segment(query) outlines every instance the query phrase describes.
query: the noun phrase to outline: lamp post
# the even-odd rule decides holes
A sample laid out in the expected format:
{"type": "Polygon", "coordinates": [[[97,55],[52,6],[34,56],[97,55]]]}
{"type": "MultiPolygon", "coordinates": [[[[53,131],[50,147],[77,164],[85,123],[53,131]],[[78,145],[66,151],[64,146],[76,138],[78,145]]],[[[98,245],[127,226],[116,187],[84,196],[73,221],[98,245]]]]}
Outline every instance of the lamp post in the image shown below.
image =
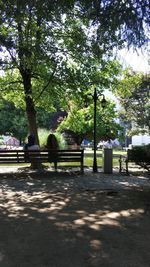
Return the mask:
{"type": "Polygon", "coordinates": [[[94,144],[94,150],[93,165],[93,172],[97,172],[97,161],[96,152],[97,148],[96,141],[96,131],[97,129],[96,124],[97,108],[97,101],[99,97],[99,96],[103,96],[102,101],[101,99],[101,104],[103,108],[106,106],[106,100],[103,94],[98,94],[96,89],[95,87],[93,96],[94,104],[94,130],[93,134],[94,144]]]}

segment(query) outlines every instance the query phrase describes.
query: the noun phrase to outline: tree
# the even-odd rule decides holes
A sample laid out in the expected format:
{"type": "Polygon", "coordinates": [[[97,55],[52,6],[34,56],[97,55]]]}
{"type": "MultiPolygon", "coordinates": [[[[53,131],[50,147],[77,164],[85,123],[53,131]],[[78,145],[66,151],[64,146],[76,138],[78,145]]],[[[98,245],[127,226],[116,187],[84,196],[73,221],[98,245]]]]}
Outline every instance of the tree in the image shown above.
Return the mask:
{"type": "Polygon", "coordinates": [[[24,140],[27,135],[28,130],[27,127],[27,120],[25,116],[24,115],[24,110],[20,108],[16,108],[12,102],[9,102],[1,99],[0,108],[0,119],[1,123],[0,124],[0,134],[3,135],[8,134],[13,135],[21,141],[22,140],[24,140]]]}
{"type": "MultiPolygon", "coordinates": [[[[14,102],[7,101],[3,99],[1,99],[0,104],[0,122],[1,120],[0,129],[0,135],[5,135],[6,133],[14,136],[20,140],[20,142],[24,141],[27,136],[28,133],[27,120],[26,116],[25,111],[23,108],[17,107],[12,103],[14,102]]],[[[41,108],[37,108],[37,122],[38,128],[44,128],[48,130],[49,128],[49,120],[50,114],[41,108]]]]}
{"type": "Polygon", "coordinates": [[[148,39],[148,33],[149,25],[148,27],[149,21],[149,1],[147,0],[140,1],[136,0],[131,0],[123,1],[125,0],[103,1],[99,1],[95,0],[91,1],[84,0],[85,6],[86,11],[85,12],[94,25],[94,22],[97,27],[97,36],[99,44],[103,45],[107,48],[111,46],[111,48],[121,46],[126,43],[130,47],[131,45],[141,47],[145,43],[147,43],[148,39]],[[113,19],[116,17],[118,19],[113,19]]]}
{"type": "Polygon", "coordinates": [[[1,66],[4,71],[12,70],[9,74],[13,74],[12,69],[18,70],[17,80],[13,82],[16,84],[16,91],[18,91],[17,85],[20,84],[24,97],[28,122],[29,132],[35,134],[37,142],[38,143],[36,116],[36,108],[40,97],[40,105],[44,102],[48,91],[47,103],[47,107],[51,106],[55,98],[57,106],[65,103],[63,93],[65,96],[79,89],[81,81],[85,82],[89,69],[90,58],[93,63],[95,58],[100,59],[100,65],[103,66],[104,57],[109,54],[113,47],[117,46],[121,47],[124,43],[128,42],[128,46],[133,45],[140,46],[147,41],[145,28],[148,23],[148,15],[149,5],[148,0],[138,1],[133,0],[127,1],[120,0],[108,1],[86,0],[77,1],[73,0],[67,1],[62,0],[52,1],[47,0],[33,1],[29,0],[19,1],[2,0],[0,3],[0,22],[1,66]],[[83,71],[85,66],[87,72],[83,71]],[[45,97],[41,98],[45,93],[45,97]],[[113,19],[117,16],[116,20],[113,19]]]}
{"type": "Polygon", "coordinates": [[[130,135],[141,133],[150,133],[150,107],[149,84],[150,80],[149,76],[139,73],[134,73],[128,70],[129,71],[125,71],[125,74],[122,80],[120,81],[117,93],[119,97],[121,107],[120,112],[120,116],[122,120],[128,124],[130,123],[132,126],[130,131],[130,135]]]}
{"type": "MultiPolygon", "coordinates": [[[[40,77],[39,73],[46,75],[49,71],[49,77],[52,77],[57,67],[57,57],[56,53],[58,52],[57,46],[55,43],[55,33],[61,20],[60,17],[62,6],[59,2],[57,7],[51,3],[44,1],[38,1],[34,2],[30,1],[16,1],[12,3],[11,1],[1,1],[1,49],[4,51],[3,68],[5,70],[14,68],[19,70],[18,78],[15,82],[16,84],[20,82],[22,85],[25,99],[27,116],[29,127],[29,131],[34,133],[38,142],[36,119],[36,113],[33,95],[33,82],[36,77],[37,81],[40,77]],[[50,11],[50,13],[47,12],[47,7],[50,11]],[[48,67],[49,65],[49,69],[47,72],[48,67]]],[[[63,4],[64,12],[68,11],[63,4]]]]}
{"type": "MultiPolygon", "coordinates": [[[[89,99],[89,103],[88,107],[79,108],[79,104],[80,103],[76,104],[72,102],[69,104],[71,105],[69,114],[68,115],[63,122],[61,122],[60,126],[59,124],[58,131],[62,132],[67,129],[74,132],[76,135],[76,139],[78,144],[80,144],[85,137],[91,140],[93,139],[93,127],[94,129],[93,120],[93,101],[89,99]]],[[[118,133],[121,129],[120,125],[116,122],[115,118],[117,117],[117,113],[115,109],[115,104],[107,100],[107,106],[104,110],[101,106],[100,100],[98,100],[97,105],[97,120],[96,124],[97,126],[97,142],[100,140],[105,140],[114,139],[118,137],[118,133]]]]}

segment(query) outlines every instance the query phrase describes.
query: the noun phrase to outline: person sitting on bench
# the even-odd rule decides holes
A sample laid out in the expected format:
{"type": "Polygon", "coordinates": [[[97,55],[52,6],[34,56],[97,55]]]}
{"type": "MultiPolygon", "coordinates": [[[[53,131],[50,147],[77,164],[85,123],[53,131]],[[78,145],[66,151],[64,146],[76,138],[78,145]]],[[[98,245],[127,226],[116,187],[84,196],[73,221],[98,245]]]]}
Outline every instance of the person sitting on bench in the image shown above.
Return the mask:
{"type": "Polygon", "coordinates": [[[54,164],[55,170],[57,170],[57,165],[58,155],[57,150],[59,149],[59,145],[56,137],[54,134],[49,134],[48,139],[47,137],[47,142],[46,147],[49,151],[50,149],[48,156],[50,164],[51,163],[53,162],[54,164]]]}
{"type": "Polygon", "coordinates": [[[32,157],[32,152],[27,152],[30,151],[39,151],[40,149],[39,145],[36,145],[35,142],[35,138],[34,134],[30,134],[28,137],[28,143],[25,144],[24,149],[26,151],[25,153],[25,157],[28,162],[30,156],[31,165],[31,168],[35,169],[40,168],[40,166],[39,162],[37,162],[33,159],[32,161],[31,157],[32,159],[31,155],[32,157]]]}

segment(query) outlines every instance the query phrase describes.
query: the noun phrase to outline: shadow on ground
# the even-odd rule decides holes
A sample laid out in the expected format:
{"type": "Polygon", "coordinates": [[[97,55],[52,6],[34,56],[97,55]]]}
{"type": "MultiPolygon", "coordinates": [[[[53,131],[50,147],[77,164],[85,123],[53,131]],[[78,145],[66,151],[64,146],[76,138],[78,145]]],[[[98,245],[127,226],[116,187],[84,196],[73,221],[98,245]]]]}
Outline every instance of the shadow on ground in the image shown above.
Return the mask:
{"type": "Polygon", "coordinates": [[[81,178],[76,174],[53,174],[52,177],[48,173],[44,175],[34,173],[20,174],[16,177],[14,173],[6,178],[4,173],[0,181],[0,266],[5,267],[101,267],[125,267],[123,266],[149,267],[150,257],[150,220],[149,209],[145,208],[149,200],[149,192],[138,190],[97,190],[93,191],[83,190],[79,187],[75,187],[75,183],[81,178]]]}

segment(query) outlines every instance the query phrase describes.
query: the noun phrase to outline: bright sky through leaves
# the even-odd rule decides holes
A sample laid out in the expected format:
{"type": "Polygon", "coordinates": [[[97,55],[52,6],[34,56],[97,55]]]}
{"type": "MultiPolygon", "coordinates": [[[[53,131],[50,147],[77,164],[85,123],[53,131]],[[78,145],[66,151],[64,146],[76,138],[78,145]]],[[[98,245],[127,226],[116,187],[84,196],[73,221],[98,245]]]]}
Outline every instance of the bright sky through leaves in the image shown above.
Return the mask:
{"type": "Polygon", "coordinates": [[[150,61],[150,58],[147,51],[143,51],[139,50],[137,52],[133,52],[132,50],[129,51],[125,49],[122,49],[119,53],[121,61],[122,62],[124,66],[131,66],[134,71],[138,71],[146,73],[149,73],[150,71],[150,63],[148,63],[148,58],[150,61]]]}

